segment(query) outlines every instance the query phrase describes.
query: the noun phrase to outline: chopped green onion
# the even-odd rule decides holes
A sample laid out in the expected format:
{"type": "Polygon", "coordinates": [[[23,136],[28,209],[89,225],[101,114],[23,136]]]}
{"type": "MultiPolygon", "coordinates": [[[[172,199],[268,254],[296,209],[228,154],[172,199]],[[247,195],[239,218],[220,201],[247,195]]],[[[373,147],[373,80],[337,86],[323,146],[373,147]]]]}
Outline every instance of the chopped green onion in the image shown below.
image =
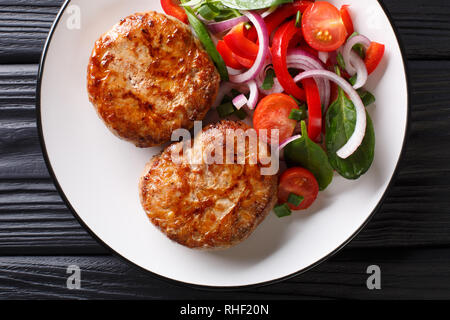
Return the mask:
{"type": "Polygon", "coordinates": [[[292,110],[289,116],[289,119],[299,121],[305,120],[306,118],[306,108],[303,106],[301,106],[300,109],[292,109],[292,110]]]}
{"type": "Polygon", "coordinates": [[[302,15],[301,11],[298,11],[296,15],[295,25],[298,29],[299,28],[301,27],[301,23],[302,15]]]}
{"type": "Polygon", "coordinates": [[[338,65],[336,65],[334,66],[335,72],[338,76],[341,76],[341,71],[338,65]]]}
{"type": "Polygon", "coordinates": [[[268,69],[266,73],[266,77],[261,87],[264,90],[271,90],[274,84],[274,79],[276,75],[274,70],[272,69],[268,69]]]}
{"type": "Polygon", "coordinates": [[[289,216],[293,213],[287,204],[282,204],[284,205],[277,205],[274,209],[275,214],[280,218],[289,216]]]}
{"type": "Polygon", "coordinates": [[[356,84],[357,78],[357,74],[356,74],[350,78],[349,81],[352,86],[354,86],[356,84]]]}
{"type": "Polygon", "coordinates": [[[227,102],[217,107],[217,111],[219,115],[220,118],[225,118],[232,115],[235,111],[235,108],[231,102],[227,102]]]}
{"type": "Polygon", "coordinates": [[[241,120],[242,120],[246,119],[247,115],[247,112],[243,109],[235,109],[234,111],[234,115],[240,119],[241,120]]]}
{"type": "Polygon", "coordinates": [[[339,52],[337,56],[337,60],[339,67],[343,70],[347,69],[346,68],[345,62],[342,54],[339,52]]]}
{"type": "Polygon", "coordinates": [[[292,109],[292,110],[289,116],[289,119],[299,121],[301,121],[302,115],[301,111],[297,109],[292,109]]]}
{"type": "Polygon", "coordinates": [[[304,201],[304,197],[291,193],[288,198],[288,203],[289,203],[296,207],[300,206],[300,204],[304,201]]]}
{"type": "Polygon", "coordinates": [[[368,91],[366,91],[362,89],[358,89],[357,91],[360,96],[362,101],[365,106],[368,106],[376,102],[376,99],[374,95],[368,91]]]}

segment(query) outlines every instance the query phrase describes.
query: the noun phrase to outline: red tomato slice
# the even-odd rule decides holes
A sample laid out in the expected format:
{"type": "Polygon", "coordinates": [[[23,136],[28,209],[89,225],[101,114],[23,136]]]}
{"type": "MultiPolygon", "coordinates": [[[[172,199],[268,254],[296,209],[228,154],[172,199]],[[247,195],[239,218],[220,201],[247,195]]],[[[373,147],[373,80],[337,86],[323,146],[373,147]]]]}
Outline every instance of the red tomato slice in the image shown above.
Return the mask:
{"type": "Polygon", "coordinates": [[[262,99],[259,103],[254,114],[253,121],[254,128],[259,134],[259,130],[268,129],[268,143],[272,143],[271,138],[271,130],[275,129],[279,129],[279,143],[283,142],[292,136],[296,127],[297,121],[289,119],[292,109],[299,109],[295,100],[289,96],[284,94],[271,94],[262,99]]]}
{"type": "Polygon", "coordinates": [[[352,19],[348,7],[349,9],[349,5],[343,5],[340,10],[342,20],[346,28],[348,36],[352,35],[354,32],[354,27],[352,19]]]}
{"type": "Polygon", "coordinates": [[[338,9],[328,2],[317,2],[310,5],[303,14],[302,23],[303,35],[308,44],[313,48],[319,51],[335,51],[343,45],[347,37],[347,30],[341,18],[341,15],[338,9]]]}
{"type": "Polygon", "coordinates": [[[313,174],[304,168],[290,168],[281,175],[278,196],[280,204],[287,203],[290,193],[300,196],[305,197],[301,204],[297,207],[289,203],[288,202],[289,207],[293,210],[303,210],[309,208],[314,202],[317,198],[319,191],[319,186],[317,181],[313,174]]]}
{"type": "Polygon", "coordinates": [[[385,50],[385,46],[383,44],[375,43],[377,42],[372,42],[369,48],[366,53],[365,63],[369,75],[375,71],[382,59],[384,55],[385,50]]]}
{"type": "Polygon", "coordinates": [[[234,58],[233,53],[223,40],[219,40],[217,44],[217,50],[220,54],[228,67],[239,70],[243,68],[243,66],[234,58]]]}
{"type": "Polygon", "coordinates": [[[187,15],[185,11],[180,5],[180,1],[178,0],[161,0],[161,5],[163,9],[166,14],[174,17],[187,24],[188,24],[188,19],[187,15]]]}
{"type": "Polygon", "coordinates": [[[240,56],[254,61],[256,58],[259,50],[259,46],[250,40],[245,36],[245,30],[244,23],[240,23],[233,28],[223,39],[227,45],[235,54],[240,56]]]}

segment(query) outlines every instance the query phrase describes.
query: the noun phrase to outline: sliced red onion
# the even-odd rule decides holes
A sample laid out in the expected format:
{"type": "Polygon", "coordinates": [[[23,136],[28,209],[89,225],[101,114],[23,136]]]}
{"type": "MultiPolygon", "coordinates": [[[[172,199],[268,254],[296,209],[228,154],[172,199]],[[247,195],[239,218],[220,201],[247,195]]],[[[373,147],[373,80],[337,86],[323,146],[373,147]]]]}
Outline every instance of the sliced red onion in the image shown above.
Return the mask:
{"type": "Polygon", "coordinates": [[[348,40],[343,49],[342,53],[346,67],[346,71],[351,75],[355,75],[357,71],[352,63],[351,54],[353,47],[357,44],[361,44],[365,47],[366,51],[370,46],[371,42],[368,38],[362,35],[355,35],[348,40]]]}
{"type": "Polygon", "coordinates": [[[257,84],[254,80],[252,80],[248,82],[248,84],[250,92],[249,98],[247,104],[250,110],[254,110],[256,108],[258,101],[259,96],[259,92],[257,84]]]}
{"type": "Polygon", "coordinates": [[[227,68],[229,75],[237,75],[242,73],[242,71],[240,70],[235,69],[228,67],[227,68]]]}
{"type": "Polygon", "coordinates": [[[306,51],[299,48],[293,48],[295,49],[290,49],[287,54],[287,58],[293,58],[298,57],[308,61],[310,64],[315,66],[318,68],[324,69],[324,65],[323,64],[317,57],[310,53],[306,51]]]}
{"type": "Polygon", "coordinates": [[[227,31],[231,29],[238,24],[242,22],[247,22],[249,21],[248,17],[244,16],[240,16],[240,17],[233,18],[225,21],[217,22],[207,23],[207,26],[210,32],[214,34],[221,33],[227,31]]]}
{"type": "Polygon", "coordinates": [[[319,51],[318,54],[318,58],[325,64],[327,63],[329,56],[329,52],[327,52],[319,51]]]}
{"type": "Polygon", "coordinates": [[[245,105],[249,102],[244,94],[240,94],[232,100],[233,105],[239,110],[245,105]]]}
{"type": "Polygon", "coordinates": [[[234,83],[244,83],[257,77],[261,70],[265,66],[266,59],[269,53],[269,37],[266,25],[264,21],[261,16],[257,14],[252,12],[245,11],[243,12],[253,24],[255,27],[258,35],[259,43],[259,49],[257,57],[252,67],[247,71],[241,74],[237,75],[230,75],[230,81],[234,83]]]}
{"type": "Polygon", "coordinates": [[[284,89],[281,85],[276,77],[274,77],[274,83],[271,89],[267,90],[262,89],[262,86],[265,80],[268,67],[272,62],[271,57],[268,57],[264,67],[255,79],[260,91],[265,95],[268,95],[276,93],[281,93],[285,90],[284,89]]]}
{"type": "Polygon", "coordinates": [[[356,111],[356,123],[354,132],[348,141],[341,149],[337,151],[337,154],[340,158],[345,159],[351,156],[359,147],[362,144],[365,134],[367,122],[366,115],[366,111],[363,103],[359,95],[351,85],[346,80],[334,73],[326,70],[314,70],[310,71],[305,71],[294,78],[295,82],[308,78],[322,77],[334,82],[342,88],[347,94],[354,104],[356,111]]]}
{"type": "Polygon", "coordinates": [[[350,59],[351,64],[356,68],[356,73],[357,77],[356,82],[353,86],[355,90],[363,87],[366,83],[368,79],[368,72],[365,63],[362,59],[357,53],[352,50],[350,54],[351,58],[350,59]]]}
{"type": "Polygon", "coordinates": [[[295,135],[297,136],[294,136],[286,140],[279,146],[278,151],[280,154],[282,150],[288,145],[292,142],[296,140],[301,138],[303,136],[299,135],[295,135]]]}
{"type": "Polygon", "coordinates": [[[277,5],[270,7],[270,8],[262,13],[261,12],[261,17],[264,18],[268,17],[270,15],[277,10],[278,6],[277,5]]]}
{"type": "MultiPolygon", "coordinates": [[[[293,49],[288,51],[287,59],[288,67],[301,69],[306,71],[313,70],[325,70],[324,66],[318,58],[306,51],[301,49],[293,49]]],[[[325,106],[325,109],[329,107],[330,101],[331,88],[328,80],[321,78],[315,79],[319,90],[322,104],[325,106]]]]}
{"type": "MultiPolygon", "coordinates": [[[[321,103],[327,108],[329,104],[330,96],[330,85],[328,80],[321,78],[316,78],[318,77],[314,78],[314,79],[318,87],[321,103]]],[[[316,70],[323,70],[314,68],[307,64],[301,62],[297,62],[295,63],[288,63],[288,68],[296,69],[301,70],[307,71],[316,70]]]]}

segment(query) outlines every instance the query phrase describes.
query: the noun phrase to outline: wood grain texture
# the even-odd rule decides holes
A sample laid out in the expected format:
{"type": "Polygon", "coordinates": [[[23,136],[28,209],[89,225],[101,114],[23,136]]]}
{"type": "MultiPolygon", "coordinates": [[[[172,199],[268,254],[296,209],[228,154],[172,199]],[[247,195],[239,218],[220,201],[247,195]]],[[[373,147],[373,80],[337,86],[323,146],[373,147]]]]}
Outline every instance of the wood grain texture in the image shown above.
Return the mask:
{"type": "Polygon", "coordinates": [[[0,299],[13,298],[175,298],[184,299],[207,298],[244,299],[285,298],[404,298],[450,298],[450,194],[450,133],[448,129],[450,115],[450,2],[442,0],[383,0],[392,14],[406,47],[411,79],[412,124],[410,137],[397,179],[380,211],[361,234],[342,252],[334,258],[304,275],[277,285],[233,293],[210,294],[206,292],[177,287],[155,279],[112,256],[81,227],[66,207],[55,189],[45,166],[38,140],[35,118],[35,95],[37,64],[50,26],[63,0],[0,0],[0,299]],[[366,269],[369,264],[380,264],[383,274],[383,290],[376,293],[365,288],[366,269]],[[74,292],[65,289],[66,269],[69,264],[79,265],[83,271],[83,290],[74,292]]]}
{"type": "Polygon", "coordinates": [[[113,257],[106,256],[22,257],[0,257],[0,298],[75,299],[180,299],[186,300],[205,299],[226,299],[230,300],[247,299],[261,300],[268,299],[344,299],[352,298],[361,299],[448,299],[450,284],[450,249],[418,250],[373,250],[350,250],[305,274],[278,284],[232,292],[220,291],[213,293],[202,290],[180,287],[152,277],[140,270],[134,268],[113,257]],[[381,268],[381,290],[368,291],[366,283],[368,276],[367,267],[374,264],[381,268]],[[66,283],[68,275],[67,268],[71,265],[78,265],[81,270],[81,290],[68,290],[66,283]]]}

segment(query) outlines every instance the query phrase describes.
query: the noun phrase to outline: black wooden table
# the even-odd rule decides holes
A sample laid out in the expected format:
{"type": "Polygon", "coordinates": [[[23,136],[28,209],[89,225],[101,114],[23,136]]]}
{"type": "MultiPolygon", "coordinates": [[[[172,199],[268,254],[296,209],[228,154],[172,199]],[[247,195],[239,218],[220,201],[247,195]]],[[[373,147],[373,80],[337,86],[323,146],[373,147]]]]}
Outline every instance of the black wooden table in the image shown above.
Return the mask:
{"type": "Polygon", "coordinates": [[[87,234],[66,207],[57,192],[45,166],[37,135],[35,109],[36,76],[41,52],[50,27],[63,1],[59,0],[0,0],[0,288],[0,299],[23,298],[114,298],[129,299],[140,298],[161,299],[232,298],[255,299],[348,298],[385,299],[450,298],[450,30],[450,2],[446,0],[383,0],[394,20],[405,46],[411,80],[411,132],[405,155],[401,163],[397,179],[384,204],[365,230],[341,252],[312,271],[279,284],[236,292],[221,292],[213,293],[176,286],[154,278],[114,257],[87,234]],[[368,290],[366,268],[371,265],[379,265],[382,273],[382,290],[368,290]],[[68,265],[78,265],[82,270],[81,290],[68,290],[66,286],[68,265]]]}

